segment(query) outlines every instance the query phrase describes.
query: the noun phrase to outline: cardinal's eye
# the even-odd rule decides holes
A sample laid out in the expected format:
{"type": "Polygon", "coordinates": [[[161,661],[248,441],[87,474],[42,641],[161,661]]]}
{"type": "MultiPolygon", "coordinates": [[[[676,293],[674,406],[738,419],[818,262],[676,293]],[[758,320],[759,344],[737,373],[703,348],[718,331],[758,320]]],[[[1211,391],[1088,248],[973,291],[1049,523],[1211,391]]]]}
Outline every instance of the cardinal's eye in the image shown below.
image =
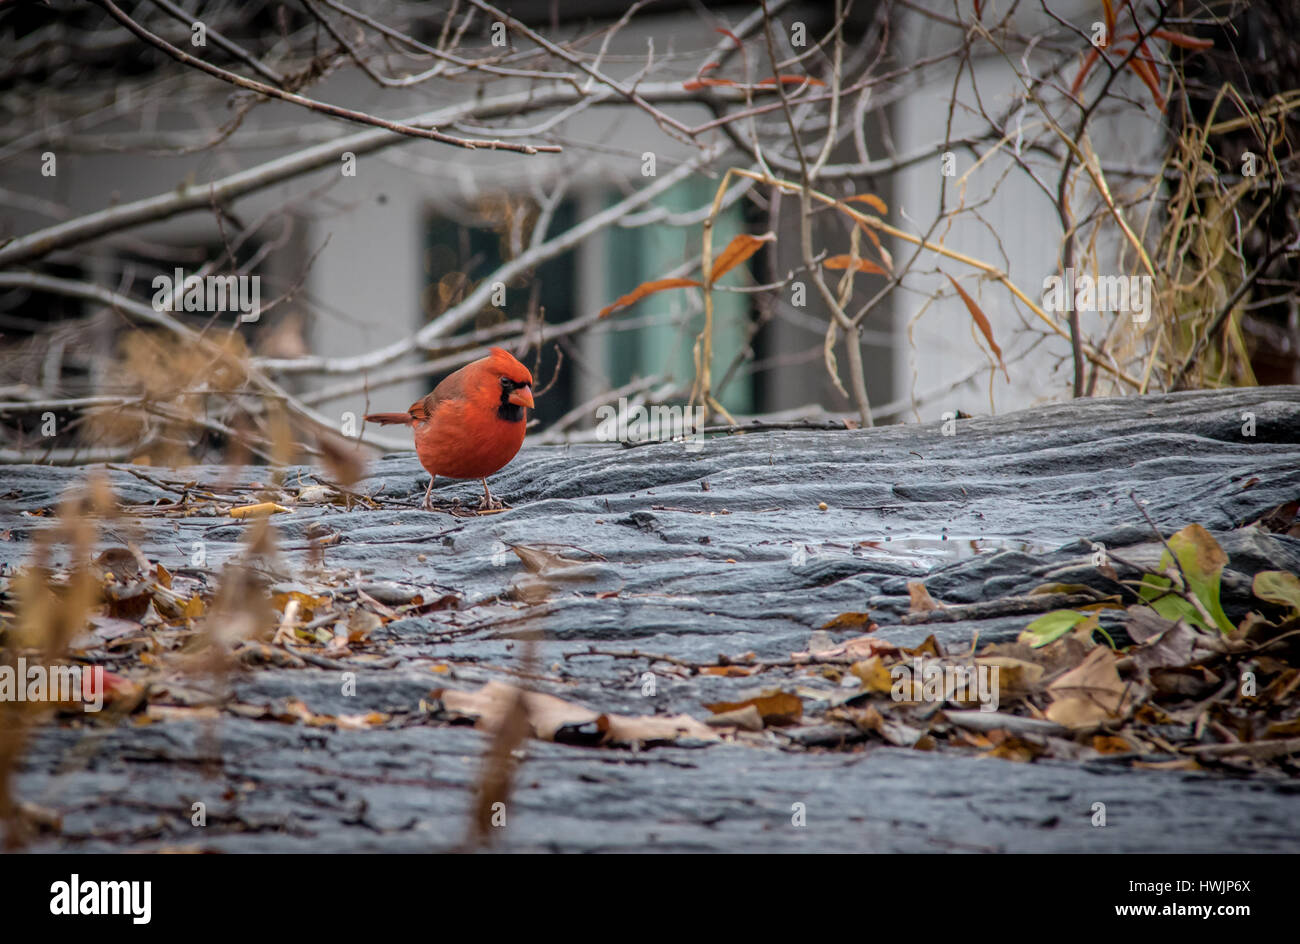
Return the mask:
{"type": "Polygon", "coordinates": [[[509,390],[513,387],[513,383],[508,377],[502,376],[500,379],[501,386],[505,389],[509,390]]]}

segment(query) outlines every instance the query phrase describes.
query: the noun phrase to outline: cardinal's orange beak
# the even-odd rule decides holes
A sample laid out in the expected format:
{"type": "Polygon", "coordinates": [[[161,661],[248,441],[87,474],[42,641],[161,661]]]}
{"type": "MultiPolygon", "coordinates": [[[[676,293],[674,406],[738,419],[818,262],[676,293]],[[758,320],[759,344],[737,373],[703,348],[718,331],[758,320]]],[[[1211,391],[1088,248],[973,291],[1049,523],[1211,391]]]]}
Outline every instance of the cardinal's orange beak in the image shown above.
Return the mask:
{"type": "Polygon", "coordinates": [[[528,384],[517,388],[506,397],[511,404],[529,408],[534,408],[534,401],[531,390],[528,384]]]}

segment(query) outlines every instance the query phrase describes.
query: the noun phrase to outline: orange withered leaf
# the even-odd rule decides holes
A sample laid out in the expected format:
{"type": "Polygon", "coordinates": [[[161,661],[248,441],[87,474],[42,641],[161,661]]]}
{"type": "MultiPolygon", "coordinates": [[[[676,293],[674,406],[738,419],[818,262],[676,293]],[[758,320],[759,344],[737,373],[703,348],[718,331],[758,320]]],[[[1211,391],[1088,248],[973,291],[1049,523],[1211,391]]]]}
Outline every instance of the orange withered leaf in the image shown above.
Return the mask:
{"type": "MultiPolygon", "coordinates": [[[[1154,102],[1161,111],[1165,110],[1166,100],[1160,88],[1159,78],[1154,65],[1138,55],[1128,61],[1129,68],[1140,77],[1151,93],[1154,102]]],[[[1140,48],[1141,52],[1145,52],[1146,48],[1144,43],[1140,48]]]]}
{"type": "Polygon", "coordinates": [[[860,258],[854,261],[850,255],[842,254],[829,257],[822,262],[825,268],[836,270],[848,269],[852,262],[854,270],[869,273],[887,275],[886,270],[876,263],[869,260],[860,258]]]}
{"type": "Polygon", "coordinates": [[[771,86],[775,86],[778,82],[783,85],[792,84],[805,84],[824,87],[825,83],[820,80],[806,76],[783,74],[774,77],[770,77],[762,80],[758,83],[758,87],[771,86]]]}
{"type": "Polygon", "coordinates": [[[973,298],[969,295],[953,277],[944,273],[964,302],[972,318],[985,338],[1009,382],[1009,374],[1003,359],[1001,350],[994,338],[990,322],[973,298]]]}
{"type": "Polygon", "coordinates": [[[688,81],[683,83],[683,89],[689,91],[694,91],[706,87],[713,87],[717,86],[730,87],[737,87],[741,84],[729,79],[719,79],[703,77],[688,81]]]}
{"type": "Polygon", "coordinates": [[[616,311],[625,308],[650,295],[662,291],[674,288],[695,287],[701,287],[701,283],[696,280],[684,278],[668,278],[643,283],[631,292],[619,298],[613,303],[602,309],[599,313],[599,317],[603,318],[616,311]]]}
{"type": "Polygon", "coordinates": [[[1190,49],[1203,50],[1213,48],[1214,44],[1213,40],[1193,37],[1186,34],[1162,29],[1158,29],[1151,32],[1155,37],[1163,39],[1177,46],[1190,49]]]}
{"type": "Polygon", "coordinates": [[[882,214],[888,214],[888,209],[886,203],[877,195],[869,193],[862,193],[846,198],[846,202],[865,202],[882,214]]]}
{"type": "Polygon", "coordinates": [[[710,283],[715,282],[729,271],[748,259],[764,244],[775,240],[775,234],[769,232],[760,236],[754,236],[747,234],[740,234],[733,238],[726,248],[715,260],[709,279],[710,283]]]}

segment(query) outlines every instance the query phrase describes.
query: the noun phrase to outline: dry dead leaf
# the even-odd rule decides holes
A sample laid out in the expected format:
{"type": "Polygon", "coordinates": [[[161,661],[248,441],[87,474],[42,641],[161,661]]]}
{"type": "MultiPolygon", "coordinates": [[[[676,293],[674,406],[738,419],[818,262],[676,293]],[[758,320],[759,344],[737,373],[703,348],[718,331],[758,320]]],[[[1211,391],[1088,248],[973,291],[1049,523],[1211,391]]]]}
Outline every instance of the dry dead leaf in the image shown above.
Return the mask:
{"type": "Polygon", "coordinates": [[[759,667],[747,667],[735,665],[725,665],[721,666],[703,666],[698,669],[698,674],[728,677],[747,677],[759,671],[759,667]]]}
{"type": "MultiPolygon", "coordinates": [[[[672,741],[682,738],[716,740],[719,736],[711,727],[686,715],[672,716],[625,716],[602,714],[551,695],[530,691],[523,694],[531,735],[542,740],[555,740],[561,732],[566,743],[642,744],[672,741]]],[[[431,695],[440,705],[443,713],[474,721],[476,728],[494,733],[498,730],[516,702],[519,690],[515,686],[499,681],[489,681],[476,691],[469,692],[451,689],[437,689],[431,695]]]]}
{"type": "Polygon", "coordinates": [[[930,612],[942,608],[942,604],[934,600],[923,583],[919,581],[907,581],[907,587],[910,599],[910,613],[917,613],[930,612]]]}
{"type": "Polygon", "coordinates": [[[919,646],[908,649],[902,649],[901,652],[910,657],[923,657],[928,656],[936,658],[942,658],[942,653],[934,635],[930,634],[919,646]]]}
{"type": "Polygon", "coordinates": [[[746,707],[713,715],[705,720],[705,723],[712,727],[734,727],[749,731],[761,731],[764,726],[762,717],[755,705],[747,705],[746,707]]]}
{"type": "Polygon", "coordinates": [[[841,254],[828,257],[822,262],[825,268],[833,270],[841,270],[848,269],[852,265],[855,271],[873,274],[887,275],[888,273],[883,267],[867,259],[859,258],[855,262],[850,255],[841,254]]]}
{"type": "Polygon", "coordinates": [[[990,751],[986,752],[985,756],[1018,762],[1027,763],[1046,753],[1047,747],[1002,731],[994,731],[989,736],[990,740],[996,742],[996,746],[990,751]]]}
{"type": "Polygon", "coordinates": [[[862,193],[846,198],[846,202],[865,202],[882,214],[888,214],[888,209],[886,203],[877,195],[870,193],[862,193]]]}
{"type": "Polygon", "coordinates": [[[893,686],[893,679],[889,669],[885,667],[880,656],[873,656],[867,659],[856,662],[850,666],[849,671],[863,682],[864,690],[876,693],[891,693],[893,686]]]}
{"type": "Polygon", "coordinates": [[[858,612],[844,612],[823,624],[822,629],[827,630],[845,631],[856,630],[868,632],[875,628],[876,624],[868,613],[858,612]]]}
{"type": "Polygon", "coordinates": [[[998,685],[1002,695],[1016,696],[1034,692],[1045,673],[1043,666],[1038,663],[1006,656],[982,656],[975,659],[976,665],[998,668],[998,685]]]}
{"type": "Polygon", "coordinates": [[[1004,362],[1001,349],[995,341],[989,320],[977,303],[953,277],[944,273],[962,299],[968,311],[996,358],[1003,371],[1008,383],[1010,382],[1006,366],[1004,362]]]}
{"type": "MultiPolygon", "coordinates": [[[[475,728],[495,732],[508,713],[517,696],[518,688],[507,683],[493,680],[486,683],[477,691],[469,692],[452,689],[439,689],[432,694],[448,713],[475,720],[475,728]]],[[[533,736],[543,740],[554,740],[556,731],[567,725],[595,722],[599,713],[545,693],[528,692],[525,699],[533,736]]]]}
{"type": "Polygon", "coordinates": [[[1102,754],[1125,754],[1134,752],[1134,748],[1127,740],[1119,736],[1098,734],[1092,738],[1092,748],[1102,754]]]}
{"type": "Polygon", "coordinates": [[[864,635],[829,648],[790,653],[792,660],[803,662],[826,662],[859,661],[876,655],[883,656],[897,656],[900,651],[899,647],[892,643],[871,635],[864,635]]]}
{"type": "Polygon", "coordinates": [[[683,287],[701,287],[701,283],[696,280],[684,278],[668,278],[643,283],[631,292],[622,296],[599,312],[599,317],[604,318],[616,311],[627,307],[652,294],[669,289],[683,287]]]}
{"type": "Polygon", "coordinates": [[[1083,727],[1118,717],[1132,701],[1132,694],[1118,674],[1115,654],[1108,648],[1098,646],[1081,664],[1053,682],[1048,689],[1054,700],[1045,713],[1048,719],[1069,727],[1083,727]]]}
{"type": "Polygon", "coordinates": [[[751,257],[764,244],[775,240],[775,234],[770,232],[758,237],[743,233],[735,236],[714,262],[709,281],[711,285],[728,272],[751,257]]]}
{"type": "Polygon", "coordinates": [[[797,695],[774,689],[765,691],[757,696],[737,702],[721,702],[709,703],[704,706],[715,714],[738,711],[751,706],[757,710],[765,723],[769,725],[782,725],[798,722],[802,716],[802,701],[797,695]]]}
{"type": "Polygon", "coordinates": [[[288,513],[292,510],[272,502],[262,502],[253,504],[231,508],[228,515],[233,518],[246,518],[263,517],[280,513],[288,513]]]}
{"type": "Polygon", "coordinates": [[[339,715],[334,719],[339,729],[352,730],[362,730],[387,723],[392,718],[388,714],[376,711],[359,714],[339,715]]]}
{"type": "Polygon", "coordinates": [[[597,727],[604,735],[602,742],[615,745],[640,746],[656,743],[669,743],[684,739],[710,741],[718,740],[719,734],[708,725],[685,714],[668,717],[664,716],[626,716],[603,714],[596,720],[597,727]]]}

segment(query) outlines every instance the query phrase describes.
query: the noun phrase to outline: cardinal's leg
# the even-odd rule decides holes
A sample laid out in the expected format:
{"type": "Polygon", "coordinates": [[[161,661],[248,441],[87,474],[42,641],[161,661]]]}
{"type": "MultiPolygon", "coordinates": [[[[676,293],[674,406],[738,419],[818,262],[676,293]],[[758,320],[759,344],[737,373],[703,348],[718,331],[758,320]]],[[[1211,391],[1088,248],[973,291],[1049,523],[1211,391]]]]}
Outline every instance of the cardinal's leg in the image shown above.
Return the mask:
{"type": "Polygon", "coordinates": [[[434,476],[431,476],[421,508],[427,511],[432,511],[431,496],[431,492],[434,482],[434,476]]]}
{"type": "Polygon", "coordinates": [[[497,499],[493,499],[489,490],[486,478],[482,478],[482,482],[484,490],[484,498],[480,506],[480,510],[499,510],[506,507],[504,503],[497,499]]]}

